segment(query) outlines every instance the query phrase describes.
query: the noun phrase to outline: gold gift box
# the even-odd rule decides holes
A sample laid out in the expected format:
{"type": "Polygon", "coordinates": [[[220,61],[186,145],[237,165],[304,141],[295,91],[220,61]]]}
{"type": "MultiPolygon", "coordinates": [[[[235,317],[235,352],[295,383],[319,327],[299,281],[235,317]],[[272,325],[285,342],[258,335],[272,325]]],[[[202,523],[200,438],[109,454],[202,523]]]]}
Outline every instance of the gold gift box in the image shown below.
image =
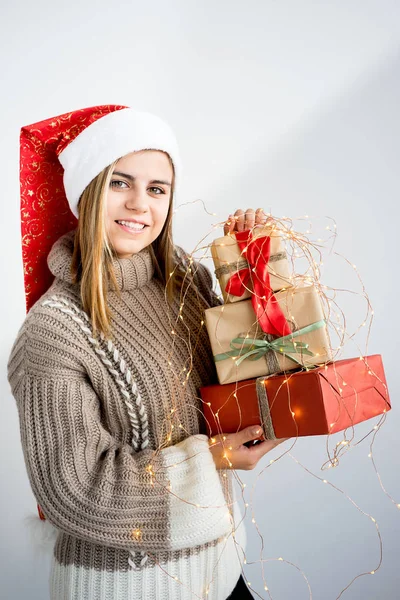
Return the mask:
{"type": "Polygon", "coordinates": [[[231,351],[234,355],[215,361],[219,383],[224,384],[295,369],[301,366],[305,367],[323,363],[332,360],[331,346],[321,301],[317,290],[313,285],[302,287],[292,287],[276,293],[275,297],[292,330],[289,340],[296,343],[298,352],[290,354],[299,362],[295,362],[279,351],[267,351],[258,359],[245,358],[237,365],[242,355],[253,348],[240,341],[232,350],[231,341],[236,338],[247,339],[247,343],[252,344],[251,339],[271,341],[277,338],[264,333],[256,319],[251,300],[230,304],[222,305],[205,310],[205,319],[214,357],[231,351]],[[297,331],[318,322],[320,327],[313,331],[296,335],[297,331]],[[308,344],[307,349],[303,351],[301,345],[308,344]],[[311,352],[313,357],[306,353],[311,352]]]}
{"type": "MultiPolygon", "coordinates": [[[[225,288],[230,278],[235,272],[248,266],[247,260],[241,253],[241,251],[234,235],[227,235],[214,240],[211,245],[211,252],[214,263],[216,276],[219,281],[225,304],[241,301],[251,297],[251,291],[246,289],[243,295],[239,297],[226,293],[225,288]]],[[[277,291],[292,285],[289,265],[282,238],[279,232],[268,226],[254,228],[252,235],[253,239],[263,236],[270,236],[271,240],[270,245],[270,259],[268,265],[271,289],[277,291]]],[[[251,290],[251,282],[247,285],[251,290]]]]}

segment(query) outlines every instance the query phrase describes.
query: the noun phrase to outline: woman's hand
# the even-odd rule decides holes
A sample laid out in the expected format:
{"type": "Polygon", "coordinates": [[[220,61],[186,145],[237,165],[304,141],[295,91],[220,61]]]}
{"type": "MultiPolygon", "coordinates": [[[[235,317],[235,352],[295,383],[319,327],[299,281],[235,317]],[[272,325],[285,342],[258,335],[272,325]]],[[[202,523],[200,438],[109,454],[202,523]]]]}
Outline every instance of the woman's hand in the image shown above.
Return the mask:
{"type": "Polygon", "coordinates": [[[220,434],[210,438],[209,447],[213,457],[217,469],[223,469],[230,468],[240,470],[250,470],[254,469],[261,457],[278,445],[290,438],[285,438],[274,440],[269,440],[263,441],[258,444],[248,447],[244,445],[247,442],[259,438],[262,432],[261,427],[252,425],[236,433],[228,434],[220,434]]]}
{"type": "Polygon", "coordinates": [[[262,208],[258,208],[255,210],[249,207],[245,212],[241,209],[237,209],[234,214],[230,214],[224,226],[224,236],[234,231],[242,231],[247,229],[251,229],[259,225],[265,225],[268,219],[267,216],[262,208]]]}

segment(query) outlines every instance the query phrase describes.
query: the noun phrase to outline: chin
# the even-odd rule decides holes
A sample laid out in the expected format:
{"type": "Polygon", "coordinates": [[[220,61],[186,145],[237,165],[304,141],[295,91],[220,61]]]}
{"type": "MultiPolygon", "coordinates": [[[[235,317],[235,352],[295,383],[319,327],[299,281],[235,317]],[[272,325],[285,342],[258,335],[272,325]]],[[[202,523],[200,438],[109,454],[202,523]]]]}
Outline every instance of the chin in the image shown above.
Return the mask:
{"type": "Polygon", "coordinates": [[[127,257],[140,251],[147,243],[141,240],[119,240],[121,239],[114,240],[110,239],[111,243],[115,253],[120,258],[127,257]]]}
{"type": "Polygon", "coordinates": [[[116,250],[118,256],[124,258],[128,257],[141,251],[147,244],[144,244],[140,242],[136,242],[125,246],[117,247],[116,250]]]}

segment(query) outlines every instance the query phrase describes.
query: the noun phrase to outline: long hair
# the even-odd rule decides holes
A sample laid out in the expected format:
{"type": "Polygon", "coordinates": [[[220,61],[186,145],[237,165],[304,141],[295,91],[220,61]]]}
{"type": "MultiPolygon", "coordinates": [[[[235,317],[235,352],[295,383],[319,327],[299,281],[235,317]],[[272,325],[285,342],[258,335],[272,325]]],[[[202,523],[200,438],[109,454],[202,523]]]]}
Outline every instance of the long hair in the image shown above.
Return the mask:
{"type": "MultiPolygon", "coordinates": [[[[83,308],[90,317],[95,338],[100,331],[107,338],[112,338],[111,323],[111,313],[107,300],[108,287],[120,293],[113,266],[113,262],[117,255],[108,237],[106,227],[106,210],[107,196],[113,172],[119,158],[96,176],[85,189],[80,198],[78,206],[79,216],[75,238],[71,266],[71,273],[73,282],[80,285],[80,294],[83,308]]],[[[172,226],[174,183],[175,178],[173,174],[169,207],[167,217],[162,230],[157,238],[150,244],[149,249],[155,269],[155,274],[165,286],[167,302],[171,303],[188,275],[182,264],[176,257],[172,235],[172,226]]]]}

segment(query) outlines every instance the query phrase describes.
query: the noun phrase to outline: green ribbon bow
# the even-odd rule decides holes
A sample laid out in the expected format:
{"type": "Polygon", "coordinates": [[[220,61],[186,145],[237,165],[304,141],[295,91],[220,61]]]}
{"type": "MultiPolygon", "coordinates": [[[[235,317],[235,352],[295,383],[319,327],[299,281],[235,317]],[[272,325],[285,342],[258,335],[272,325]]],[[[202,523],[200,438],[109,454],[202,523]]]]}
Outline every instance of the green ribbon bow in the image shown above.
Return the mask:
{"type": "Polygon", "coordinates": [[[264,339],[258,339],[239,337],[232,339],[230,343],[231,351],[215,355],[214,358],[215,362],[234,357],[240,357],[234,363],[239,366],[243,360],[249,358],[249,360],[257,360],[264,356],[268,352],[273,351],[283,355],[300,365],[303,364],[290,354],[303,354],[314,357],[314,353],[307,349],[309,344],[302,342],[294,342],[293,338],[312,332],[325,326],[325,320],[321,320],[312,324],[302,328],[286,336],[269,341],[264,339]]]}

